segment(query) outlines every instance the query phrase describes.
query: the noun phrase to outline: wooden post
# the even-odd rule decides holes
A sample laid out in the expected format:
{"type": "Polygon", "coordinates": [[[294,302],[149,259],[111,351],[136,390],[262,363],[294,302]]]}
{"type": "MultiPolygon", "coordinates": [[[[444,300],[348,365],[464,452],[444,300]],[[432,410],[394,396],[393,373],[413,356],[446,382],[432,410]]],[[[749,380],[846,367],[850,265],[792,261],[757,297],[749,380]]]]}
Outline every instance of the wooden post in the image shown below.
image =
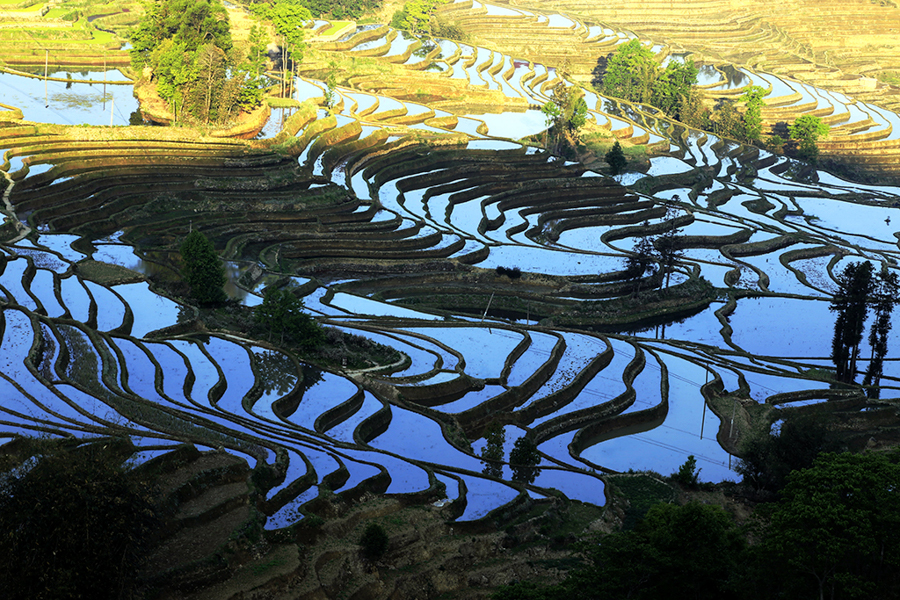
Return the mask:
{"type": "Polygon", "coordinates": [[[114,115],[114,97],[113,97],[111,102],[110,121],[110,127],[114,126],[113,125],[114,115]]]}
{"type": "Polygon", "coordinates": [[[48,68],[49,54],[49,50],[45,50],[45,108],[49,107],[48,94],[48,68]]]}

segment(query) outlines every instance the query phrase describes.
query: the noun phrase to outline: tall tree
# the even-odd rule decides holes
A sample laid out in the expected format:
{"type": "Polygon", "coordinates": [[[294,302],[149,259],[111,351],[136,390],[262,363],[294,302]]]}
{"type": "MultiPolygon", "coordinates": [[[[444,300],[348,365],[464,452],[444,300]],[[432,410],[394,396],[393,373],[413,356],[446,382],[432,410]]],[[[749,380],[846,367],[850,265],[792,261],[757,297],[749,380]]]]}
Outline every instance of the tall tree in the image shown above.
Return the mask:
{"type": "Polygon", "coordinates": [[[279,334],[281,344],[286,340],[300,347],[313,348],[319,345],[324,339],[324,333],[313,317],[303,311],[304,307],[303,301],[289,289],[278,288],[267,290],[260,305],[255,308],[254,315],[255,321],[269,333],[270,340],[272,333],[279,334]]]}
{"type": "Polygon", "coordinates": [[[72,599],[118,600],[135,597],[136,575],[150,549],[152,535],[160,522],[149,479],[139,470],[130,469],[122,462],[135,449],[128,441],[120,442],[106,439],[67,450],[47,442],[35,442],[38,452],[18,468],[0,475],[0,586],[0,598],[37,600],[72,599]]]}
{"type": "Polygon", "coordinates": [[[767,92],[759,86],[749,86],[739,98],[740,101],[745,102],[745,112],[743,116],[744,130],[744,134],[748,141],[757,142],[761,140],[762,132],[762,109],[765,105],[764,98],[767,92]]]}
{"type": "Polygon", "coordinates": [[[182,278],[190,287],[192,296],[202,304],[217,304],[225,301],[227,297],[223,289],[227,281],[221,259],[216,252],[213,245],[203,233],[194,229],[186,238],[180,248],[182,259],[182,278]]]}
{"type": "Polygon", "coordinates": [[[837,278],[839,288],[831,302],[830,310],[837,313],[832,342],[832,351],[831,358],[835,365],[837,380],[844,382],[852,382],[855,378],[857,361],[865,323],[868,312],[869,296],[873,293],[876,283],[873,274],[873,264],[867,261],[863,263],[857,262],[848,264],[837,278]]]}
{"type": "Polygon", "coordinates": [[[883,370],[883,362],[888,350],[888,336],[892,327],[891,318],[894,305],[897,301],[898,283],[898,275],[883,264],[877,280],[874,293],[875,307],[875,318],[870,330],[869,339],[871,350],[870,362],[865,374],[863,384],[874,386],[870,392],[870,397],[880,397],[879,386],[883,370]]]}

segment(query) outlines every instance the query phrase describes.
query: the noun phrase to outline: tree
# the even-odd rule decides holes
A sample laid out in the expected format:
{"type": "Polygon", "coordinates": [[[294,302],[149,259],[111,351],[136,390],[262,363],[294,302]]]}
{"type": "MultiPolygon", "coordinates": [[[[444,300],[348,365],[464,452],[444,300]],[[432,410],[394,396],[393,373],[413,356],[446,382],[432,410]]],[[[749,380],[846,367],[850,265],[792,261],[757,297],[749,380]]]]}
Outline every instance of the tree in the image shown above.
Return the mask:
{"type": "Polygon", "coordinates": [[[818,139],[828,135],[830,127],[819,118],[811,115],[801,115],[792,124],[788,126],[789,133],[792,139],[797,141],[799,145],[798,154],[802,158],[813,161],[817,158],[819,152],[817,144],[818,139]]]}
{"type": "Polygon", "coordinates": [[[669,115],[677,119],[682,120],[682,107],[690,104],[699,71],[691,59],[685,62],[671,61],[662,71],[658,71],[658,75],[652,85],[651,104],[659,108],[669,115]]]}
{"type": "Polygon", "coordinates": [[[526,436],[523,436],[516,441],[510,454],[509,461],[512,472],[512,480],[532,484],[540,473],[540,469],[536,466],[541,462],[541,456],[533,440],[526,436]]]}
{"type": "Polygon", "coordinates": [[[494,420],[487,428],[484,436],[486,440],[486,444],[481,453],[482,460],[484,467],[482,472],[486,475],[493,476],[498,478],[502,476],[502,462],[504,458],[504,453],[505,433],[503,425],[494,420]]]}
{"type": "Polygon", "coordinates": [[[101,440],[68,450],[42,442],[36,454],[17,469],[0,474],[0,584],[0,598],[46,600],[62,598],[107,599],[131,598],[135,585],[135,575],[149,551],[152,536],[159,524],[159,517],[153,502],[152,488],[139,471],[131,470],[123,463],[131,443],[101,440]]]}
{"type": "Polygon", "coordinates": [[[602,92],[607,95],[625,99],[634,102],[651,102],[653,84],[657,78],[659,67],[651,50],[641,44],[639,40],[633,39],[619,46],[618,50],[608,59],[607,67],[602,80],[602,92]]]}
{"type": "Polygon", "coordinates": [[[309,315],[303,312],[304,306],[303,301],[290,290],[281,288],[277,289],[270,288],[264,295],[263,302],[254,309],[254,318],[256,322],[268,331],[270,340],[272,332],[279,334],[281,344],[286,340],[298,346],[306,348],[313,348],[319,345],[324,339],[324,333],[318,323],[309,315]]]}
{"type": "Polygon", "coordinates": [[[869,296],[873,293],[876,282],[873,276],[873,264],[867,261],[863,263],[849,263],[838,277],[839,289],[830,303],[830,310],[837,313],[833,336],[831,357],[836,367],[836,377],[838,381],[851,382],[855,379],[859,348],[868,311],[869,296]]]}
{"type": "Polygon", "coordinates": [[[389,538],[386,532],[382,526],[376,523],[370,523],[366,528],[360,538],[359,543],[365,557],[371,560],[375,560],[381,558],[387,550],[389,543],[389,538]]]}
{"type": "Polygon", "coordinates": [[[762,118],[761,113],[762,109],[765,105],[764,98],[767,92],[759,86],[749,86],[739,98],[739,101],[745,102],[745,112],[743,116],[744,130],[744,135],[748,141],[760,142],[762,134],[762,118]]]}
{"type": "MultiPolygon", "coordinates": [[[[678,247],[677,236],[681,229],[675,225],[675,219],[679,208],[670,203],[666,208],[665,221],[669,226],[666,231],[657,237],[654,244],[658,253],[658,258],[660,266],[665,276],[665,280],[664,289],[668,288],[671,275],[678,262],[683,256],[683,250],[678,247]]],[[[679,196],[673,196],[673,201],[679,201],[679,196]]]]}
{"type": "Polygon", "coordinates": [[[850,454],[822,454],[810,468],[793,473],[769,522],[762,545],[763,555],[768,558],[775,578],[783,587],[783,597],[854,598],[896,598],[900,592],[900,493],[900,467],[896,462],[896,453],[891,457],[878,453],[850,454]]]}
{"type": "Polygon", "coordinates": [[[697,462],[694,455],[689,455],[686,460],[672,476],[673,480],[685,486],[696,487],[699,482],[699,474],[702,469],[697,468],[697,462]]]}
{"type": "Polygon", "coordinates": [[[802,415],[785,416],[779,426],[770,431],[761,431],[744,442],[740,450],[740,458],[735,469],[743,478],[743,482],[758,493],[762,492],[762,498],[769,497],[783,488],[791,472],[811,467],[816,459],[821,453],[838,451],[843,448],[830,432],[826,418],[818,414],[802,415]]]}
{"type": "Polygon", "coordinates": [[[182,260],[182,278],[190,286],[191,294],[199,303],[205,305],[218,304],[224,302],[227,298],[223,288],[227,280],[221,260],[215,251],[214,246],[203,233],[198,230],[193,230],[186,238],[180,249],[182,260]]]}
{"type": "Polygon", "coordinates": [[[557,152],[561,150],[574,148],[577,144],[577,132],[586,122],[588,109],[583,97],[577,91],[574,86],[570,86],[560,83],[553,88],[549,100],[541,109],[545,117],[545,121],[549,129],[548,135],[552,140],[550,151],[557,152]]]}
{"type": "Polygon", "coordinates": [[[870,362],[865,374],[863,384],[874,386],[870,391],[870,397],[876,398],[880,396],[879,386],[883,368],[883,361],[888,349],[888,336],[892,327],[891,316],[897,295],[898,287],[898,275],[889,269],[886,264],[883,264],[876,284],[875,295],[875,318],[870,330],[869,339],[871,350],[870,362]]]}
{"type": "Polygon", "coordinates": [[[735,572],[741,563],[745,550],[744,538],[730,516],[720,507],[693,502],[683,506],[660,503],[653,506],[634,530],[611,534],[579,546],[586,560],[586,566],[574,572],[564,584],[571,598],[708,599],[735,597],[735,572]]]}
{"type": "Polygon", "coordinates": [[[640,293],[641,282],[645,274],[649,271],[650,277],[655,274],[655,267],[657,260],[656,250],[653,241],[653,237],[646,233],[650,226],[649,221],[643,222],[643,234],[639,237],[634,249],[633,253],[628,256],[626,260],[626,271],[630,279],[635,284],[634,296],[640,293]]]}
{"type": "Polygon", "coordinates": [[[627,164],[627,160],[620,144],[618,140],[617,140],[609,151],[605,154],[605,160],[610,167],[611,173],[614,176],[623,172],[627,164]]]}

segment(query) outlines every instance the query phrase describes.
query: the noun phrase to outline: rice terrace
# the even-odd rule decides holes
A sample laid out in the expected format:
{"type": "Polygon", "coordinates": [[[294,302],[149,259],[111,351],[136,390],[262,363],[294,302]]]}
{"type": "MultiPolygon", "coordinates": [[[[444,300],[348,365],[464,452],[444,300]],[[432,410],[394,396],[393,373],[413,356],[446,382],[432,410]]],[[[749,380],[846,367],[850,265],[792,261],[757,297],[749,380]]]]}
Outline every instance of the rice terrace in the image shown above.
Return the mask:
{"type": "Polygon", "coordinates": [[[817,421],[843,451],[886,450],[900,443],[900,334],[890,328],[900,257],[900,8],[889,0],[682,0],[511,0],[292,2],[0,0],[0,161],[3,223],[0,227],[0,452],[4,469],[28,464],[33,438],[73,453],[92,444],[108,444],[131,469],[152,473],[171,514],[139,576],[142,586],[165,598],[487,598],[503,585],[538,577],[561,580],[570,559],[565,546],[586,530],[606,533],[639,518],[645,494],[668,503],[691,493],[715,505],[747,476],[748,447],[792,420],[817,421]],[[388,530],[390,562],[359,558],[356,540],[370,522],[388,530]],[[695,478],[686,488],[668,477],[688,466],[695,478]]]}

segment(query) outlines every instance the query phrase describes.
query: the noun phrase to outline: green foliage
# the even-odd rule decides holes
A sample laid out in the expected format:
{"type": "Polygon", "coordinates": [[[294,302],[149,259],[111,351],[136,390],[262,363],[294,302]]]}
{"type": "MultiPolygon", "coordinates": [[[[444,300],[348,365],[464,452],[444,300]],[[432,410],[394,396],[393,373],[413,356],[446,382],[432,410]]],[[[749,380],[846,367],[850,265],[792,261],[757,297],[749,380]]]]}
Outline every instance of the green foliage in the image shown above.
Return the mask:
{"type": "Polygon", "coordinates": [[[898,275],[883,264],[874,290],[875,312],[875,318],[870,330],[869,339],[871,350],[870,362],[864,378],[864,385],[876,386],[870,390],[870,397],[880,397],[878,386],[882,375],[884,358],[888,349],[888,337],[892,326],[891,317],[898,290],[898,275]]]}
{"type": "Polygon", "coordinates": [[[782,597],[857,598],[896,598],[900,592],[900,496],[900,468],[893,457],[877,453],[854,454],[845,453],[820,455],[812,467],[792,474],[779,502],[771,516],[761,550],[769,566],[768,572],[783,586],[782,597]]]}
{"type": "Polygon", "coordinates": [[[574,572],[564,584],[569,599],[594,598],[683,599],[716,599],[734,597],[736,589],[734,574],[744,555],[745,543],[740,531],[728,514],[718,506],[691,503],[686,505],[656,504],[634,530],[611,534],[600,540],[584,543],[579,547],[586,559],[586,566],[574,572]]]}
{"type": "MultiPolygon", "coordinates": [[[[434,15],[437,8],[441,5],[447,3],[448,0],[407,0],[403,5],[402,9],[394,13],[391,23],[391,26],[401,29],[404,29],[414,33],[421,33],[438,35],[440,32],[434,31],[436,18],[434,15]]],[[[441,29],[439,24],[436,29],[441,29]]]]}
{"type": "Polygon", "coordinates": [[[794,122],[788,126],[789,133],[792,139],[798,142],[798,156],[807,160],[814,161],[817,157],[819,152],[817,144],[818,139],[828,135],[830,127],[819,118],[811,115],[801,115],[794,122]]]}
{"type": "Polygon", "coordinates": [[[222,303],[227,298],[223,288],[227,280],[224,271],[223,265],[212,244],[200,230],[193,230],[186,238],[182,244],[180,250],[182,258],[182,278],[190,287],[192,296],[201,304],[207,305],[222,303]]]}
{"type": "Polygon", "coordinates": [[[693,94],[699,71],[691,59],[683,63],[672,61],[662,71],[658,71],[656,80],[652,82],[651,104],[661,109],[667,114],[677,119],[682,119],[681,111],[682,107],[693,94]]]}
{"type": "Polygon", "coordinates": [[[251,29],[250,41],[238,49],[232,43],[227,12],[218,0],[157,0],[146,7],[144,18],[131,36],[133,47],[130,53],[133,67],[140,72],[149,66],[158,93],[169,105],[177,121],[194,120],[205,123],[228,121],[238,110],[250,110],[262,103],[261,76],[266,59],[265,48],[267,41],[261,28],[251,29]]]}
{"type": "Polygon", "coordinates": [[[633,39],[619,46],[618,50],[608,60],[600,84],[601,93],[635,102],[649,103],[676,119],[686,119],[692,122],[703,121],[705,110],[699,100],[699,94],[695,88],[699,71],[692,59],[682,63],[673,60],[663,69],[656,60],[652,50],[642,44],[637,39],[633,39]]]}
{"type": "Polygon", "coordinates": [[[764,98],[767,92],[759,86],[750,86],[738,100],[745,102],[745,112],[743,116],[744,130],[744,135],[749,141],[760,142],[762,134],[762,118],[761,113],[762,109],[765,105],[764,98]]]}
{"type": "Polygon", "coordinates": [[[304,306],[303,301],[288,289],[269,289],[264,295],[263,302],[254,309],[254,320],[268,332],[270,337],[272,333],[279,334],[281,343],[288,341],[297,346],[305,348],[315,348],[324,341],[324,332],[317,322],[309,315],[303,312],[304,306]]]}
{"type": "Polygon", "coordinates": [[[526,435],[516,440],[513,448],[510,453],[509,461],[512,472],[512,480],[532,484],[540,473],[540,469],[536,466],[541,462],[541,456],[534,441],[526,435]]]}
{"type": "Polygon", "coordinates": [[[605,154],[605,160],[610,167],[612,176],[622,173],[627,165],[627,160],[620,144],[618,140],[617,140],[609,151],[605,154]]]}
{"type": "Polygon", "coordinates": [[[131,598],[134,590],[136,573],[147,553],[152,535],[159,523],[149,483],[124,465],[121,445],[105,441],[87,444],[71,451],[46,447],[19,468],[0,474],[0,580],[0,598],[50,600],[62,598],[108,599],[131,598]]]}
{"type": "Polygon", "coordinates": [[[376,523],[370,523],[366,528],[359,540],[359,544],[365,557],[371,560],[376,560],[382,557],[385,553],[388,547],[389,541],[388,535],[382,526],[376,523]]]}
{"type": "Polygon", "coordinates": [[[567,86],[561,83],[554,87],[550,95],[550,99],[541,109],[548,127],[548,149],[552,152],[557,152],[569,150],[575,147],[577,142],[577,132],[586,122],[588,109],[584,98],[578,94],[574,86],[567,86]]]}
{"type": "Polygon", "coordinates": [[[743,478],[744,483],[756,491],[770,494],[779,491],[785,484],[788,476],[792,471],[810,467],[820,453],[841,449],[830,433],[824,417],[815,414],[789,416],[773,431],[763,431],[749,438],[741,448],[741,458],[738,462],[735,469],[743,478]]]}
{"type": "Polygon", "coordinates": [[[694,455],[689,455],[686,460],[672,476],[672,479],[676,482],[685,486],[696,487],[699,482],[699,474],[701,469],[697,468],[697,462],[694,455]]]}
{"type": "Polygon", "coordinates": [[[625,99],[635,102],[650,102],[652,96],[653,84],[658,77],[659,65],[655,60],[652,50],[642,45],[638,39],[633,39],[619,46],[618,50],[608,59],[606,71],[602,79],[602,92],[607,95],[625,99]]]}

